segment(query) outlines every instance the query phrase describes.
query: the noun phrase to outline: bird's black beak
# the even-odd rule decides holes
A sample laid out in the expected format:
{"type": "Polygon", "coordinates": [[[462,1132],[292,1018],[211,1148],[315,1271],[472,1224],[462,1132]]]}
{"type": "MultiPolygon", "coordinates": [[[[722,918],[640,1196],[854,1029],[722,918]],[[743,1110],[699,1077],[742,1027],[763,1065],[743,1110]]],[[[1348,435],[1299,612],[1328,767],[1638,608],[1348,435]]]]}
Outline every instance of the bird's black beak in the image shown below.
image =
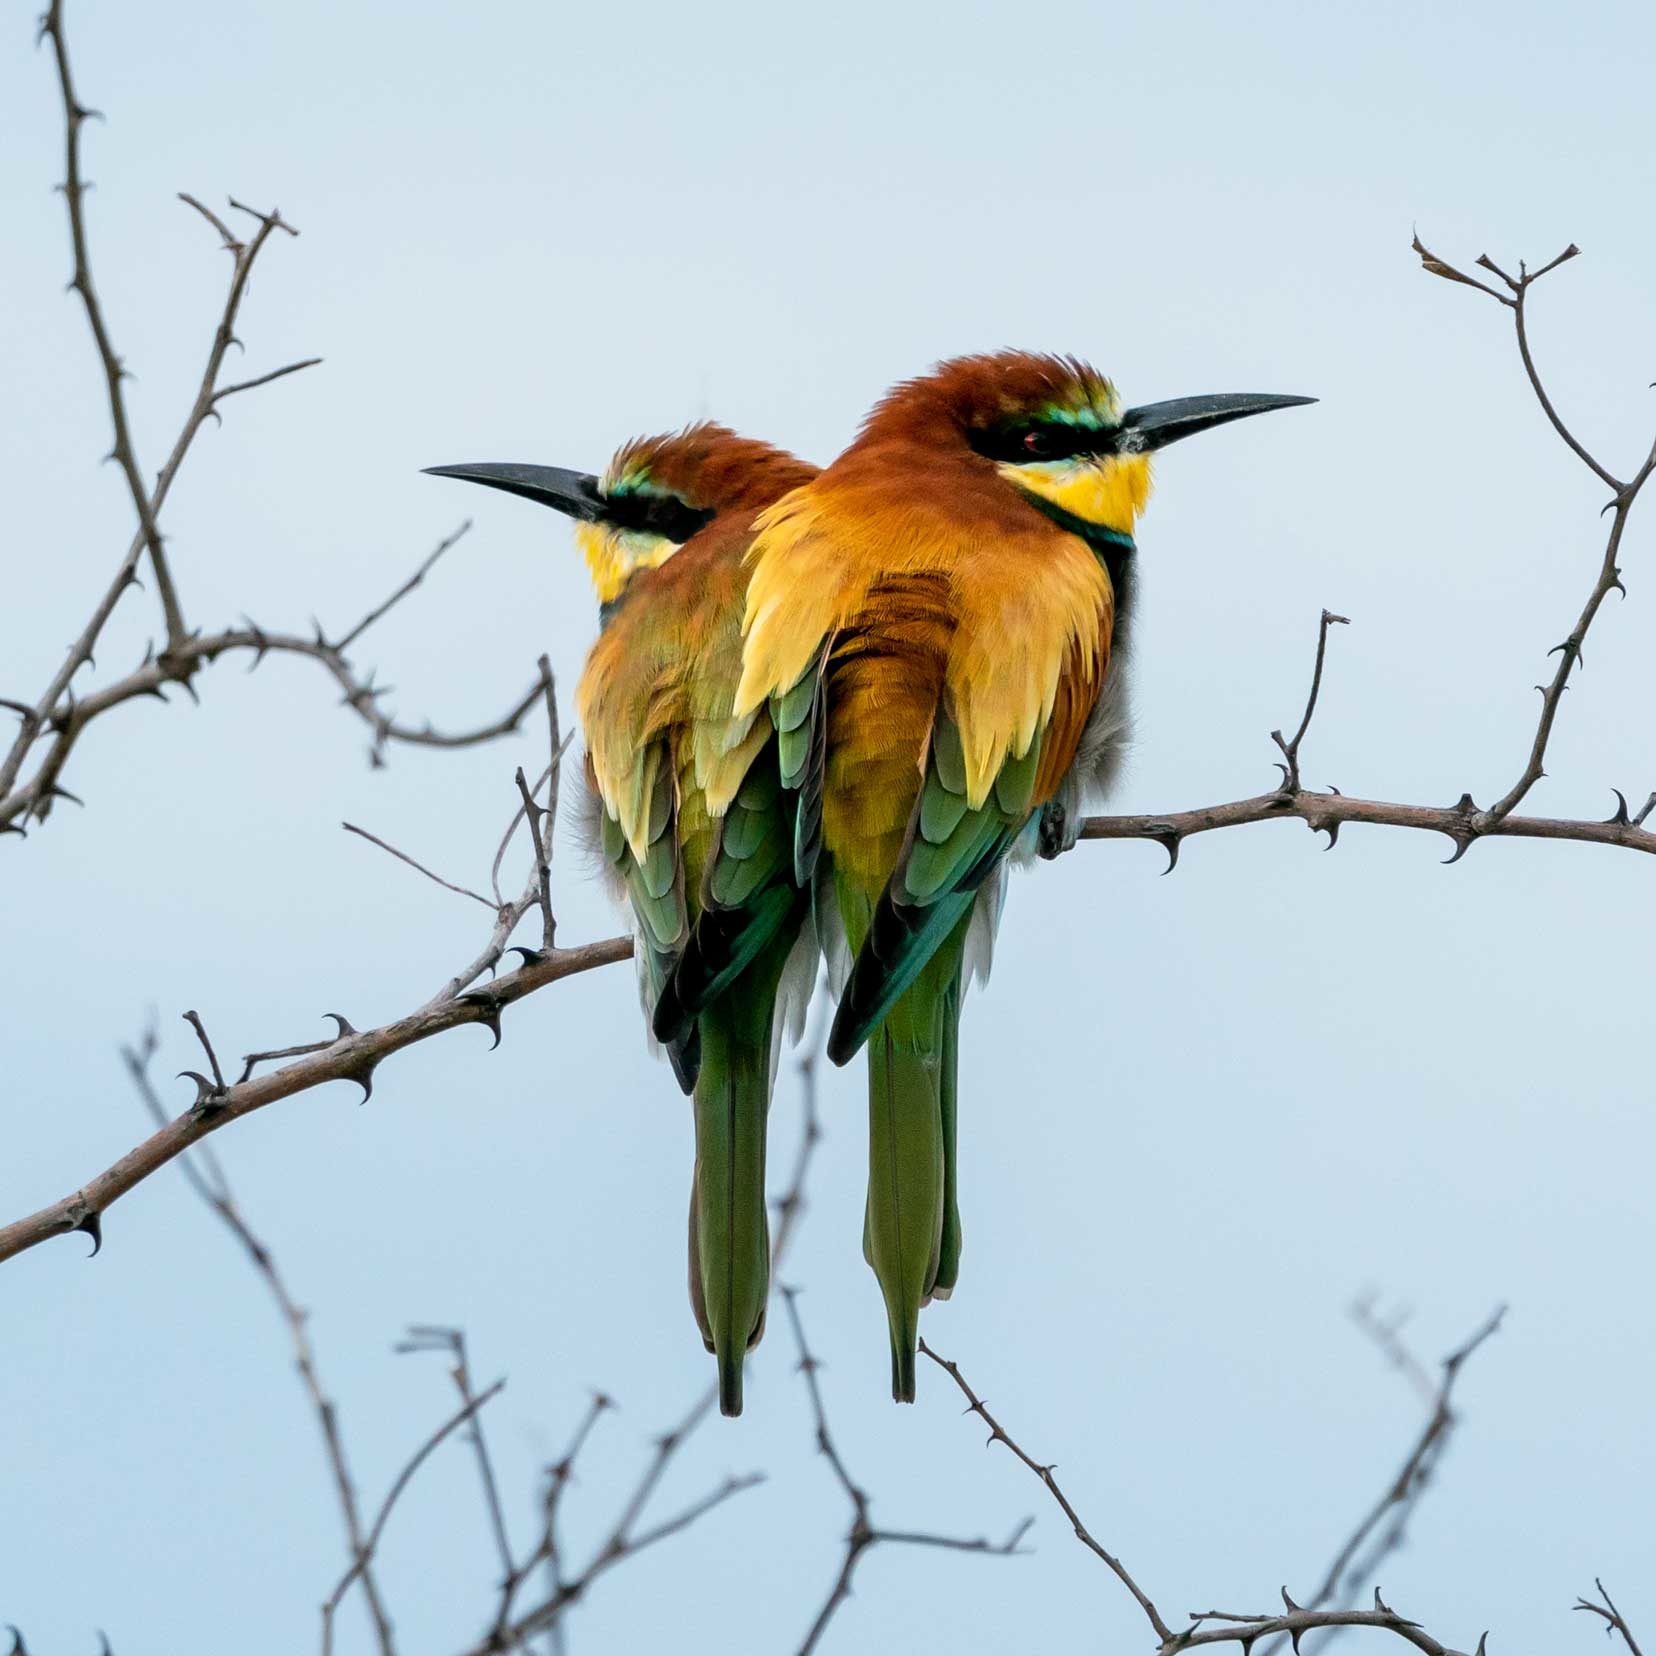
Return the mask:
{"type": "Polygon", "coordinates": [[[1317,398],[1287,395],[1233,393],[1180,398],[1129,409],[1121,420],[1118,453],[1150,452],[1213,427],[1264,412],[1314,403],[1317,398]]]}
{"type": "Polygon", "coordinates": [[[426,474],[460,479],[500,489],[551,507],[577,520],[597,522],[605,505],[596,476],[558,467],[512,463],[476,463],[425,468],[426,474]]]}

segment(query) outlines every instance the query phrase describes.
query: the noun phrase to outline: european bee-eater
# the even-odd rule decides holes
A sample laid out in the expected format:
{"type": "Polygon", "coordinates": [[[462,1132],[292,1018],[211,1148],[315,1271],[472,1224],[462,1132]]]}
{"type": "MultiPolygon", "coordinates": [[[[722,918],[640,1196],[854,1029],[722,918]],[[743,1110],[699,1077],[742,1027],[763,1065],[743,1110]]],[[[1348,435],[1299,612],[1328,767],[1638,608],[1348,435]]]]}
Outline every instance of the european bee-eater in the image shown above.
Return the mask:
{"type": "Polygon", "coordinates": [[[809,896],[793,879],[793,802],[781,791],[777,742],[768,709],[732,718],[732,697],[740,669],[746,551],[755,514],[816,475],[816,467],[720,426],[704,424],[624,445],[601,478],[540,466],[482,465],[435,468],[439,472],[526,495],[570,515],[601,605],[602,630],[589,655],[576,694],[603,864],[618,877],[633,912],[645,1013],[673,1026],[665,1042],[683,1088],[694,1095],[696,1158],[688,1225],[691,1302],[706,1346],[717,1355],[721,1411],[741,1412],[743,1357],[762,1334],[769,1281],[769,1237],[765,1200],[766,1122],[780,1025],[789,1011],[801,1018],[815,975],[815,939],[808,926],[809,896]],[[676,998],[694,987],[693,1007],[676,998]]]}
{"type": "Polygon", "coordinates": [[[957,1038],[964,952],[975,906],[986,903],[1008,853],[1046,828],[1057,845],[1072,835],[1081,800],[1093,798],[1114,770],[1126,716],[1119,650],[1132,605],[1136,522],[1150,495],[1152,451],[1220,423],[1314,399],[1247,395],[1196,397],[1124,410],[1111,382],[1075,359],[1012,353],[956,359],[888,393],[838,460],[758,518],[745,606],[743,668],[733,710],[739,720],[768,706],[779,729],[825,722],[820,773],[800,786],[801,867],[822,852],[817,926],[832,961],[836,921],[854,957],[829,1037],[829,1056],[842,1065],[869,1042],[870,1172],[863,1246],[886,1299],[895,1398],[913,1400],[918,1310],[955,1286],[960,1248],[955,1155],[957,1038]]]}

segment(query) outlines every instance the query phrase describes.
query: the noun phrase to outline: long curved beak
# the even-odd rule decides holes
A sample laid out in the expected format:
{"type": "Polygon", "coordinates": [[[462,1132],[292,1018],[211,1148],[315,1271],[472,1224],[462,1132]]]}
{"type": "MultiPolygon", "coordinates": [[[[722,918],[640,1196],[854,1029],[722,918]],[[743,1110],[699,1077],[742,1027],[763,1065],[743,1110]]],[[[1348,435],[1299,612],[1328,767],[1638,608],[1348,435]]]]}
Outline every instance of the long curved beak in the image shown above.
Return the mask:
{"type": "Polygon", "coordinates": [[[1149,452],[1211,428],[1260,413],[1315,403],[1317,398],[1289,395],[1232,393],[1172,399],[1127,410],[1120,424],[1122,452],[1149,452]]]}
{"type": "Polygon", "coordinates": [[[600,517],[604,503],[595,476],[557,467],[514,463],[475,463],[424,468],[425,474],[465,480],[506,491],[551,507],[577,520],[595,521],[600,517]]]}

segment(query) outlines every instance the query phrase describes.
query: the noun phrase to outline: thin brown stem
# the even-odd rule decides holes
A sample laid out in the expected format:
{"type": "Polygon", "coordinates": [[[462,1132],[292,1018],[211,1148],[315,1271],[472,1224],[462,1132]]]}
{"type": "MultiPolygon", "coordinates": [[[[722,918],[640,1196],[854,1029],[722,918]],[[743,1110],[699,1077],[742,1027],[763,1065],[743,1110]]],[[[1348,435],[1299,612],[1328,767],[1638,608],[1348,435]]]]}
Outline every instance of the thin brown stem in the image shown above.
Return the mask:
{"type": "Polygon", "coordinates": [[[442,1424],[420,1445],[398,1473],[380,1507],[356,1558],[338,1581],[322,1609],[322,1656],[331,1656],[333,1645],[333,1623],[338,1607],[351,1587],[370,1566],[393,1510],[422,1465],[447,1437],[472,1418],[491,1400],[503,1390],[505,1382],[502,1378],[468,1401],[442,1424]]]}
{"type": "Polygon", "coordinates": [[[70,288],[81,298],[103,372],[114,437],[110,453],[124,476],[137,514],[142,545],[148,552],[162,607],[169,646],[178,644],[187,635],[182,612],[163,547],[154,504],[143,478],[133,443],[122,385],[128,374],[114,348],[93,278],[83,203],[88,187],[83,180],[80,152],[82,127],[95,112],[82,105],[75,89],[64,27],[64,0],[52,0],[41,24],[41,35],[51,41],[65,119],[65,178],[61,188],[65,200],[74,259],[70,288]]]}
{"type": "Polygon", "coordinates": [[[368,841],[414,869],[438,885],[454,893],[468,897],[493,912],[497,910],[497,905],[485,897],[468,888],[453,883],[438,875],[409,855],[399,850],[371,832],[348,822],[340,822],[343,829],[368,841]]]}
{"type": "Polygon", "coordinates": [[[1090,1532],[1056,1481],[1053,1465],[1038,1462],[1010,1437],[966,1380],[956,1363],[939,1355],[921,1338],[918,1349],[947,1372],[968,1401],[968,1413],[977,1415],[990,1430],[989,1443],[1001,1443],[1038,1478],[1064,1513],[1078,1539],[1107,1566],[1127,1590],[1141,1609],[1163,1647],[1168,1646],[1175,1637],[1154,1603],[1140,1587],[1119,1559],[1108,1551],[1090,1532]]]}
{"type": "Polygon", "coordinates": [[[419,587],[436,563],[472,529],[472,520],[467,518],[456,529],[440,541],[409,577],[387,598],[371,610],[342,637],[334,643],[333,648],[342,654],[364,633],[377,623],[394,607],[419,587]]]}
{"type": "MultiPolygon", "coordinates": [[[[337,1407],[324,1389],[305,1311],[294,1299],[268,1245],[255,1234],[239,1208],[224,1171],[207,1145],[179,1157],[179,1167],[192,1187],[239,1243],[267,1288],[287,1329],[299,1378],[316,1419],[343,1524],[349,1557],[353,1561],[363,1558],[365,1540],[354,1482],[350,1474],[337,1407]],[[195,1165],[197,1155],[202,1159],[202,1169],[195,1165]]],[[[148,1068],[158,1045],[154,1028],[147,1031],[136,1048],[123,1048],[121,1054],[143,1105],[159,1126],[165,1126],[168,1117],[151,1081],[148,1068]]],[[[392,1625],[371,1563],[363,1563],[359,1576],[379,1656],[396,1656],[392,1625]]],[[[211,1047],[197,1018],[190,1017],[211,1057],[211,1047]]]]}
{"type": "MultiPolygon", "coordinates": [[[[1438,1380],[1430,1393],[1428,1418],[1395,1475],[1336,1553],[1304,1609],[1318,1610],[1372,1582],[1381,1564],[1404,1544],[1407,1524],[1426,1489],[1459,1421],[1450,1399],[1466,1361],[1500,1328],[1506,1308],[1502,1305],[1441,1362],[1438,1380]],[[1373,1548],[1363,1557],[1363,1548],[1385,1526],[1373,1548]]],[[[1420,1366],[1399,1340],[1395,1329],[1373,1319],[1362,1306],[1356,1312],[1358,1323],[1375,1339],[1390,1360],[1408,1374],[1420,1366]]],[[[1266,1644],[1260,1656],[1267,1656],[1283,1642],[1280,1638],[1266,1644]]]]}
{"type": "Polygon", "coordinates": [[[996,1545],[984,1537],[966,1538],[930,1532],[876,1528],[872,1522],[870,1496],[852,1477],[831,1433],[818,1376],[821,1364],[809,1348],[798,1306],[799,1289],[786,1286],[780,1288],[799,1354],[798,1368],[806,1380],[818,1452],[825,1458],[850,1507],[851,1520],[838,1573],[799,1647],[799,1656],[812,1656],[837,1611],[850,1595],[856,1567],[865,1553],[883,1542],[1005,1556],[1013,1554],[1034,1520],[1026,1519],[1016,1526],[1006,1542],[996,1545]]]}
{"type": "Polygon", "coordinates": [[[1607,1635],[1619,1634],[1631,1656],[1643,1656],[1640,1648],[1628,1623],[1605,1588],[1601,1579],[1595,1577],[1595,1587],[1599,1596],[1599,1601],[1593,1601],[1581,1596],[1573,1607],[1576,1611],[1584,1611],[1597,1616],[1605,1621],[1607,1635]]]}
{"type": "Polygon", "coordinates": [[[1331,612],[1325,608],[1321,613],[1312,680],[1304,713],[1293,737],[1285,742],[1279,729],[1271,732],[1272,739],[1284,755],[1284,792],[1291,794],[1300,791],[1299,749],[1314,716],[1322,682],[1329,628],[1335,624],[1349,624],[1349,618],[1331,612]]]}

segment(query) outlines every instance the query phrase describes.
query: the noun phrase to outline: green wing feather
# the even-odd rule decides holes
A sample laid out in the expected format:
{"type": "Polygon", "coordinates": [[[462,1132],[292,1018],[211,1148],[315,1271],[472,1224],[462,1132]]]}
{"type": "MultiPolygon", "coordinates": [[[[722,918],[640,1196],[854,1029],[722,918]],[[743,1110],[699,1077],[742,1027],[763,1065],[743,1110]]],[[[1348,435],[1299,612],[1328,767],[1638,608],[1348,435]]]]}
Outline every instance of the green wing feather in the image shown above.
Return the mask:
{"type": "MultiPolygon", "coordinates": [[[[635,856],[624,835],[619,818],[602,806],[601,849],[623,882],[638,925],[639,963],[652,1022],[678,961],[690,939],[674,801],[672,770],[665,744],[656,743],[637,768],[637,797],[641,805],[648,798],[647,842],[642,859],[635,856]]],[[[699,1041],[693,1024],[663,1042],[682,1089],[688,1094],[694,1089],[699,1060],[699,1041]]]]}
{"type": "Polygon", "coordinates": [[[982,805],[972,810],[967,799],[965,762],[958,729],[945,711],[938,711],[925,774],[904,851],[868,922],[831,1030],[827,1050],[835,1064],[845,1064],[867,1040],[971,908],[981,884],[1000,863],[1030,816],[1042,738],[1038,732],[1025,753],[1007,759],[982,805]]]}
{"type": "Polygon", "coordinates": [[[772,740],[760,751],[722,821],[703,875],[700,913],[656,1003],[653,1027],[658,1039],[667,1042],[685,1039],[699,1014],[724,994],[776,936],[787,927],[791,939],[808,908],[809,894],[794,882],[794,804],[781,782],[778,741],[772,740]]]}

